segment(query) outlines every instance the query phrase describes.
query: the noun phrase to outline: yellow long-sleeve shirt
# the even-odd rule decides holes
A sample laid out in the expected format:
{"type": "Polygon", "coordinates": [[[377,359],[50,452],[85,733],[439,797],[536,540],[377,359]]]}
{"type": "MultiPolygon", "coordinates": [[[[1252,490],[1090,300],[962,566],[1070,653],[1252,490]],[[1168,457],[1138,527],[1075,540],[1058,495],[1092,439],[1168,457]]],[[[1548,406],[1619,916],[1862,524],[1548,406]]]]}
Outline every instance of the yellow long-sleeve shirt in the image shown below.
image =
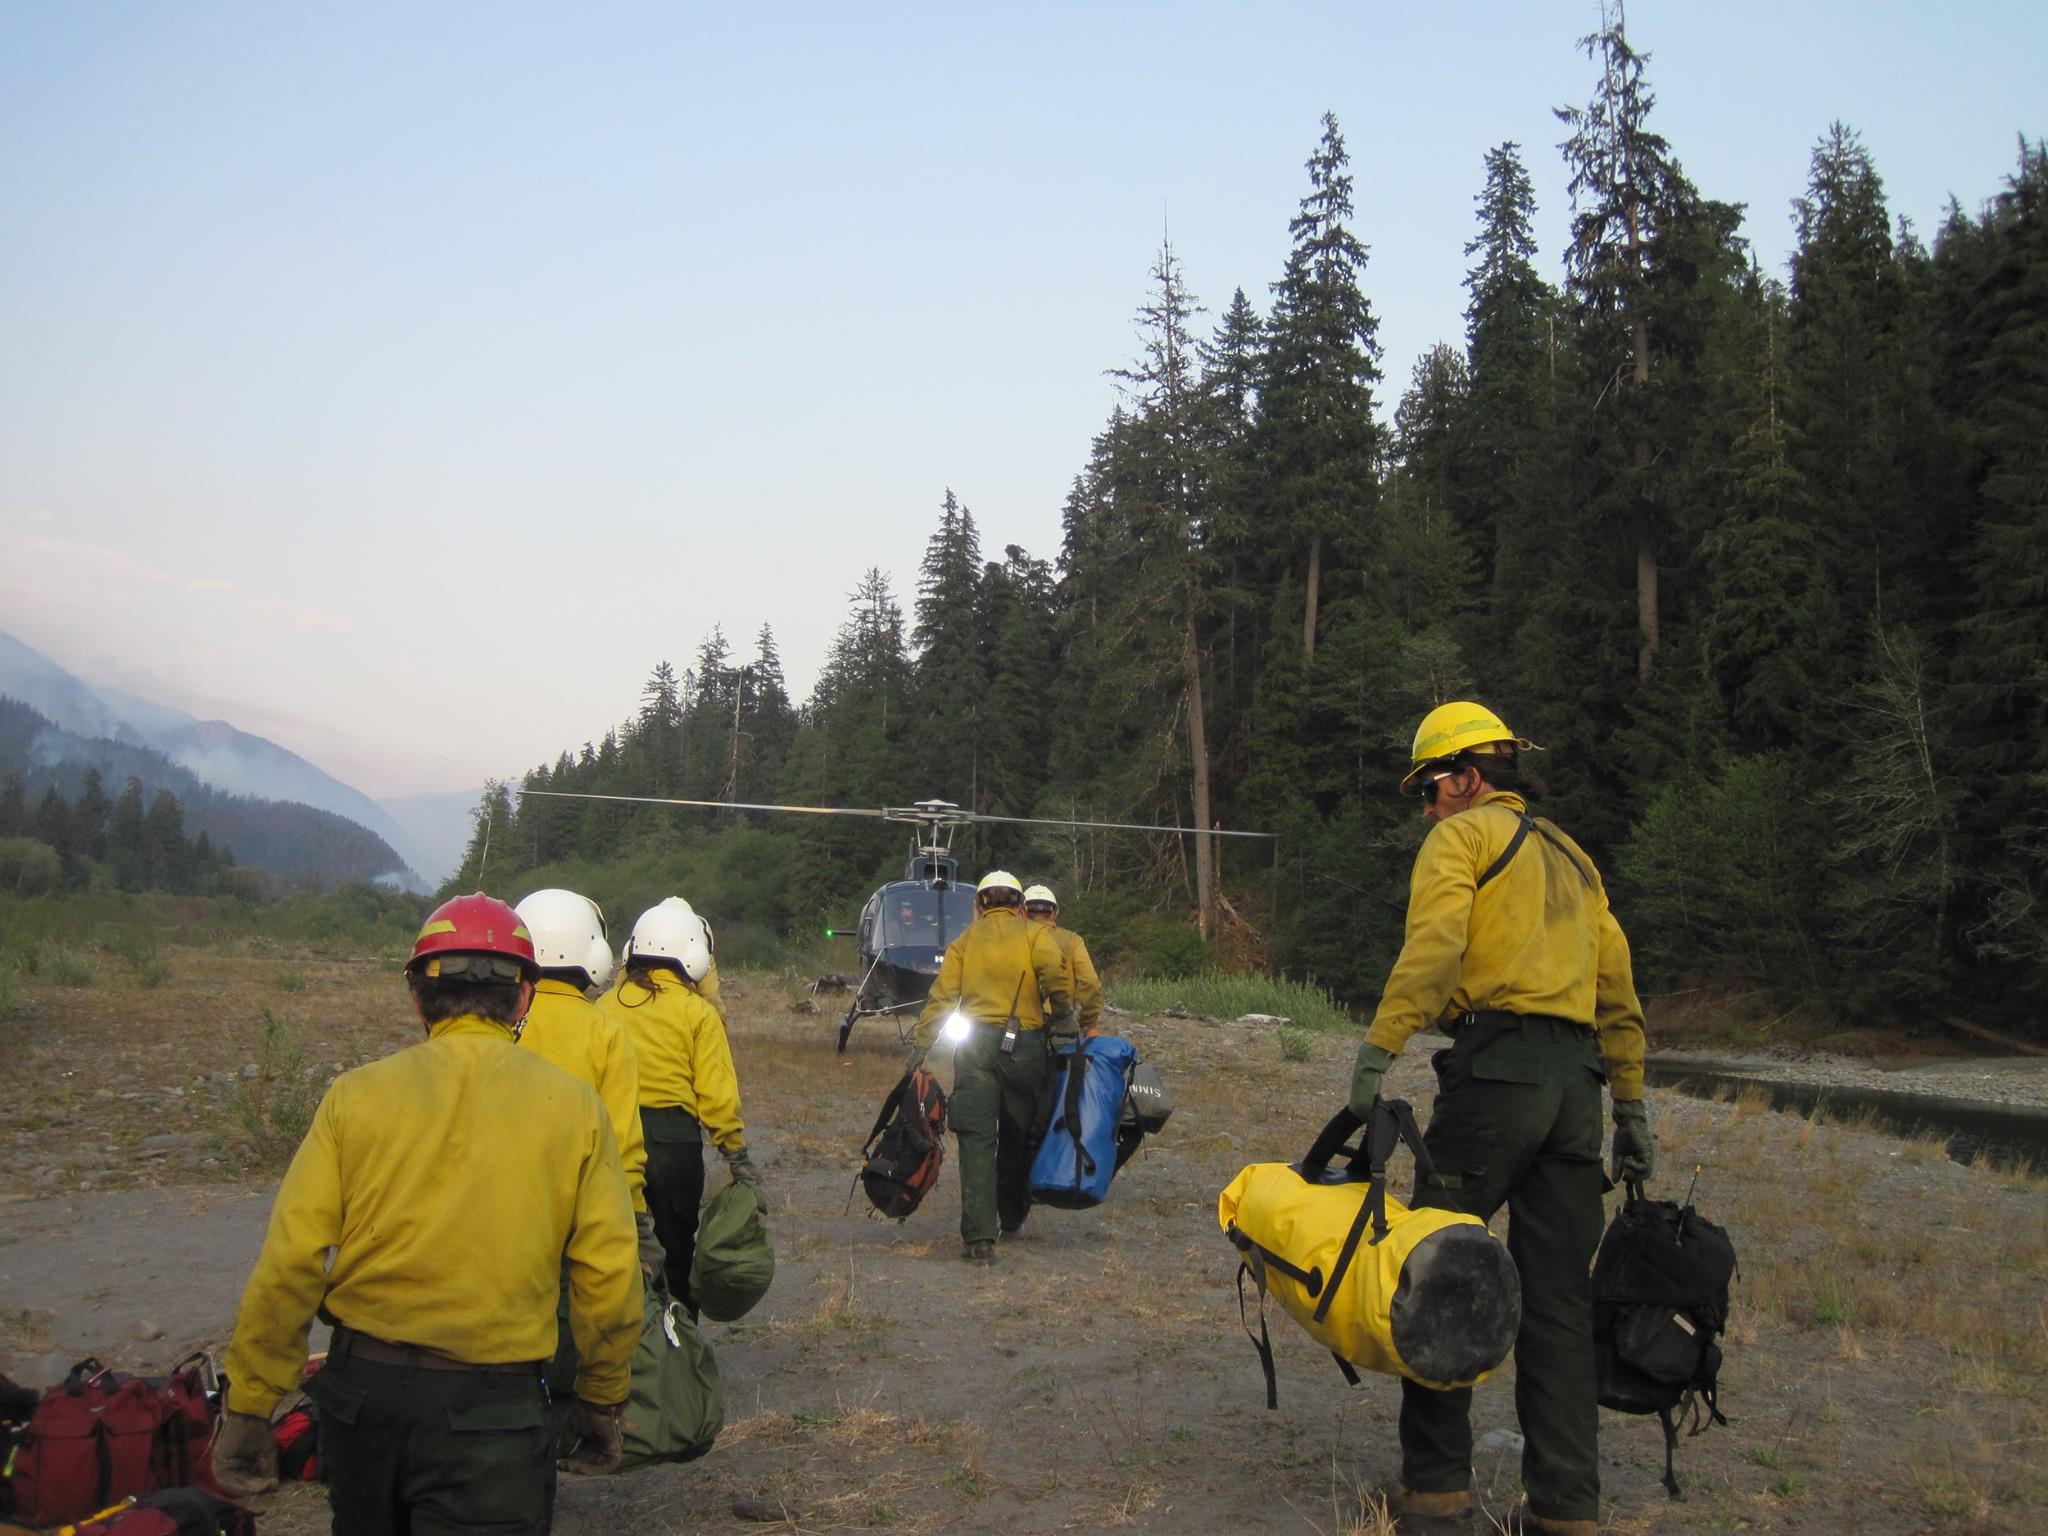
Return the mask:
{"type": "Polygon", "coordinates": [[[639,1066],[639,1104],[646,1108],[680,1108],[695,1116],[720,1152],[744,1150],[739,1086],[722,1017],[716,1007],[687,984],[678,970],[657,966],[649,973],[656,985],[652,991],[624,976],[597,1004],[623,1025],[639,1066]]]}
{"type": "Polygon", "coordinates": [[[1079,1026],[1085,1031],[1099,1027],[1102,1004],[1102,986],[1085,942],[1078,933],[1054,924],[1046,927],[1066,962],[1071,984],[1071,999],[1078,1013],[1079,1026]]]}
{"type": "Polygon", "coordinates": [[[592,1089],[513,1044],[510,1028],[464,1015],[432,1026],[429,1040],[342,1075],[329,1087],[278,1191],[262,1250],[243,1294],[227,1359],[230,1409],[264,1415],[299,1384],[311,1319],[320,1305],[352,1329],[392,1342],[419,1345],[477,1365],[548,1359],[556,1350],[556,1304],[567,1257],[572,1332],[581,1360],[575,1395],[596,1403],[623,1402],[643,1316],[635,1224],[609,1119],[592,1089]]]}
{"type": "Polygon", "coordinates": [[[645,1213],[645,1147],[639,1111],[637,1062],[623,1027],[568,982],[545,977],[536,983],[533,1001],[518,1037],[519,1045],[594,1088],[606,1109],[620,1153],[634,1212],[645,1213]]]}
{"type": "Polygon", "coordinates": [[[1437,822],[1425,838],[1413,868],[1404,942],[1365,1038],[1397,1055],[1415,1030],[1466,1010],[1542,1014],[1587,1024],[1597,1036],[1614,1098],[1639,1099],[1643,1094],[1643,1014],[1632,979],[1628,942],[1611,913],[1599,873],[1582,849],[1547,821],[1538,823],[1550,836],[1532,831],[1509,863],[1482,888],[1477,878],[1509,847],[1527,803],[1518,794],[1489,791],[1466,811],[1437,822]]]}
{"type": "Polygon", "coordinates": [[[915,1034],[920,1044],[929,1045],[942,1021],[957,1007],[978,1023],[1002,1026],[1014,1008],[1021,1030],[1042,1029],[1048,1012],[1056,1014],[1066,1006],[1071,992],[1066,960],[1045,925],[1031,923],[1014,909],[993,907],[948,946],[915,1034]]]}

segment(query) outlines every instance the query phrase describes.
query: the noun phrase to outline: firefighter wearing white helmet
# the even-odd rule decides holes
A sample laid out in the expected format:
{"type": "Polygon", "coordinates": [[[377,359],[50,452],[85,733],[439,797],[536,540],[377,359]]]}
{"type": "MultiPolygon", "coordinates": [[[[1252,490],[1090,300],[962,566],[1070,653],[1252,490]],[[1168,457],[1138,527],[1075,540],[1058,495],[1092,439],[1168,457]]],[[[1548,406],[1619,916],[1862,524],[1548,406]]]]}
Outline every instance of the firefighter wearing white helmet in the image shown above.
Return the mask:
{"type": "Polygon", "coordinates": [[[1012,873],[996,869],[980,880],[976,893],[977,920],[948,947],[915,1033],[914,1055],[920,1058],[943,1023],[956,1044],[950,1118],[959,1143],[963,1257],[981,1266],[994,1263],[997,1232],[1012,1234],[1021,1228],[1029,1211],[1029,1138],[1048,1068],[1046,1020],[1067,1008],[1071,992],[1065,960],[1047,930],[1022,918],[1023,889],[1012,873]]]}
{"type": "Polygon", "coordinates": [[[739,1087],[722,1014],[702,988],[714,969],[710,928],[683,898],[671,896],[641,914],[626,945],[618,982],[598,1006],[622,1025],[638,1063],[640,1116],[646,1149],[646,1201],[667,1260],[664,1269],[670,1293],[697,1313],[689,1282],[704,1182],[703,1141],[708,1138],[726,1161],[731,1179],[761,1184],[744,1142],[739,1087]]]}
{"type": "MultiPolygon", "coordinates": [[[[639,1110],[637,1062],[622,1025],[591,1003],[585,991],[597,983],[596,965],[608,980],[612,970],[603,912],[592,899],[567,889],[545,888],[523,898],[514,908],[531,935],[540,971],[531,1008],[518,1035],[518,1044],[591,1086],[605,1106],[619,1149],[639,1233],[642,1270],[650,1279],[664,1259],[644,1197],[646,1159],[639,1110]]],[[[566,1380],[575,1362],[565,1325],[551,1380],[566,1380]]]]}
{"type": "Polygon", "coordinates": [[[1071,985],[1072,1009],[1051,1025],[1055,1045],[1073,1037],[1076,1028],[1088,1038],[1100,1034],[1102,986],[1086,944],[1077,932],[1059,925],[1059,905],[1054,892],[1044,884],[1036,884],[1023,891],[1024,911],[1029,920],[1051,934],[1066,963],[1071,985]]]}

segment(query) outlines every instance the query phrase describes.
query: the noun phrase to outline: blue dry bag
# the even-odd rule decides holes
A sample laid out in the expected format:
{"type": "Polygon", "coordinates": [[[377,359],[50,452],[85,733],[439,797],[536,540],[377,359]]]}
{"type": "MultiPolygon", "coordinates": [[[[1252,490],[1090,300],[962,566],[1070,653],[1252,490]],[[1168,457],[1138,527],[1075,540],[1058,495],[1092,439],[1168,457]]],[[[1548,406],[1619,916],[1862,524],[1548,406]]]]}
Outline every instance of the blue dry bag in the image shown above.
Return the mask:
{"type": "Polygon", "coordinates": [[[1088,1208],[1103,1201],[1117,1166],[1117,1131],[1137,1055],[1135,1046],[1118,1036],[1089,1037],[1055,1057],[1047,1088],[1043,1136],[1031,1166],[1030,1185],[1033,1202],[1063,1208],[1088,1208]]]}

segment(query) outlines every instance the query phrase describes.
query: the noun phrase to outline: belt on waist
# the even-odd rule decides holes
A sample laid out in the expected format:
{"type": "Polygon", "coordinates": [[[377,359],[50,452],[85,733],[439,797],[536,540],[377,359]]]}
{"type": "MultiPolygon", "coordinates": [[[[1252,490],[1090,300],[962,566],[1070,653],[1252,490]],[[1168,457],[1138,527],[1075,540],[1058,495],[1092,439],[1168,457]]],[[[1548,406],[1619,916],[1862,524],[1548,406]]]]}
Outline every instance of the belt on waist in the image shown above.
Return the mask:
{"type": "Polygon", "coordinates": [[[1529,1024],[1541,1024],[1566,1027],[1591,1034],[1595,1033],[1594,1025],[1553,1015],[1530,1013],[1518,1013],[1502,1010],[1468,1010],[1445,1018],[1438,1026],[1444,1033],[1455,1039],[1464,1029],[1477,1024],[1491,1024],[1506,1028],[1520,1027],[1529,1024]]]}
{"type": "Polygon", "coordinates": [[[392,1343],[337,1323],[330,1347],[331,1357],[438,1371],[459,1371],[486,1374],[541,1375],[547,1362],[529,1361],[484,1364],[464,1361],[425,1346],[392,1343]]]}

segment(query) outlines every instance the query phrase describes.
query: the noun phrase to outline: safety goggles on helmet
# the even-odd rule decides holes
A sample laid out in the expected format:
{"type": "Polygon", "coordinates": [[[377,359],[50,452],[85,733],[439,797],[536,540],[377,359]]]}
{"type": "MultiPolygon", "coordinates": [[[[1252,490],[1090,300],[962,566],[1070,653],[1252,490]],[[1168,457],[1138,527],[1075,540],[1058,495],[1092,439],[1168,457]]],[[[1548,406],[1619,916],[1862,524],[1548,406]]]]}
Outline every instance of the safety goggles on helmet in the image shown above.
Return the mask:
{"type": "Polygon", "coordinates": [[[429,978],[491,984],[510,984],[518,982],[526,976],[528,970],[519,962],[501,955],[478,953],[451,953],[431,956],[418,964],[416,973],[429,978]]]}

